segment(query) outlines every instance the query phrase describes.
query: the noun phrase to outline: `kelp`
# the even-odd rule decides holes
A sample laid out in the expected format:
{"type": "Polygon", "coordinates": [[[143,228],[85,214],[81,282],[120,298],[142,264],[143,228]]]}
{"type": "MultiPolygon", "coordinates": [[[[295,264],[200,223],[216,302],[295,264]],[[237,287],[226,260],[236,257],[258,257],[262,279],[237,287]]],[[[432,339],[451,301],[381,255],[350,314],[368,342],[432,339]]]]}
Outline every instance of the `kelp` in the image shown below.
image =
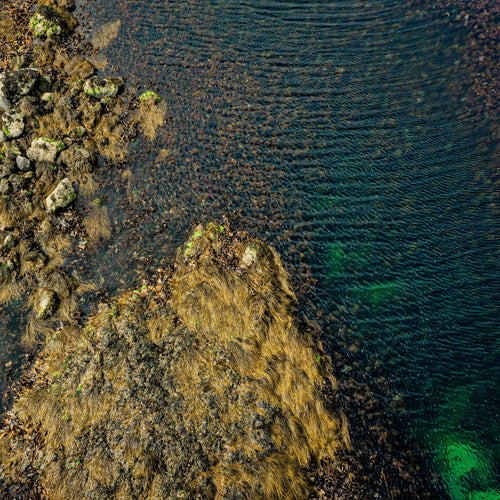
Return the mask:
{"type": "Polygon", "coordinates": [[[325,407],[321,393],[324,382],[335,383],[328,371],[328,362],[316,337],[302,328],[296,310],[296,299],[288,284],[288,276],[276,251],[261,241],[232,234],[227,227],[209,224],[197,227],[190,239],[178,250],[173,274],[160,276],[154,284],[125,294],[103,307],[82,326],[72,325],[53,333],[35,364],[33,382],[19,393],[9,418],[18,421],[24,432],[11,432],[5,427],[0,438],[0,462],[6,476],[14,483],[28,463],[38,474],[40,485],[49,499],[86,498],[238,498],[259,499],[308,498],[311,490],[304,468],[349,445],[347,423],[342,413],[332,414],[325,407]],[[28,443],[28,435],[36,444],[36,453],[28,443]]]}

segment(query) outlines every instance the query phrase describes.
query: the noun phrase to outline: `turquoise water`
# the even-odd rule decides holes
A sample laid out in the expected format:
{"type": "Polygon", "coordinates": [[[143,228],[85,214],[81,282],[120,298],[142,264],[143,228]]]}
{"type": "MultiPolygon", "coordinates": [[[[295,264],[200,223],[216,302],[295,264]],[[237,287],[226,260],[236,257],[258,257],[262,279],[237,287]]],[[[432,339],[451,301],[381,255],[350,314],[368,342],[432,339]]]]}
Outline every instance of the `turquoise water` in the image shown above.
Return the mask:
{"type": "Polygon", "coordinates": [[[115,290],[151,271],[144,262],[170,261],[174,249],[197,220],[229,217],[235,226],[249,228],[281,251],[292,270],[304,309],[320,318],[341,310],[343,339],[358,346],[360,358],[370,361],[374,377],[383,375],[404,395],[410,432],[429,453],[452,499],[500,499],[500,393],[500,346],[498,321],[500,296],[498,189],[495,185],[495,143],[492,137],[492,123],[474,116],[474,102],[464,102],[468,73],[462,62],[466,32],[446,25],[437,13],[423,13],[406,1],[195,1],[93,0],[83,8],[94,31],[106,23],[121,20],[119,35],[100,54],[109,61],[104,73],[125,75],[138,92],[152,88],[166,99],[171,119],[151,148],[137,140],[130,166],[132,187],[141,202],[128,203],[124,178],[109,178],[108,199],[116,230],[111,244],[104,244],[92,260],[93,276],[115,290]]]}

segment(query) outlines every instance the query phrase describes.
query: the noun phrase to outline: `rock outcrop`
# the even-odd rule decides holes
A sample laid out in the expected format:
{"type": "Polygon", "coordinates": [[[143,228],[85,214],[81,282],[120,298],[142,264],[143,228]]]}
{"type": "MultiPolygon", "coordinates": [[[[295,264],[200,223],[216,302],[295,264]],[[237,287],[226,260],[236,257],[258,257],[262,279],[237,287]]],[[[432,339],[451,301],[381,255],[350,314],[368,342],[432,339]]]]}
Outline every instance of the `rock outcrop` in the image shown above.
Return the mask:
{"type": "MultiPolygon", "coordinates": [[[[294,309],[295,298],[288,284],[286,273],[276,252],[262,241],[230,237],[227,227],[211,224],[198,227],[188,242],[179,249],[169,290],[166,276],[158,276],[157,284],[127,293],[102,309],[81,328],[70,327],[58,332],[47,344],[38,361],[34,383],[21,392],[10,416],[24,432],[0,432],[0,466],[13,481],[26,466],[37,472],[41,489],[48,499],[87,498],[232,498],[236,499],[307,498],[311,487],[302,468],[348,444],[346,418],[326,412],[319,389],[328,375],[321,347],[307,331],[299,329],[294,309]]],[[[37,303],[40,317],[48,314],[55,298],[50,290],[42,290],[37,303]]]]}

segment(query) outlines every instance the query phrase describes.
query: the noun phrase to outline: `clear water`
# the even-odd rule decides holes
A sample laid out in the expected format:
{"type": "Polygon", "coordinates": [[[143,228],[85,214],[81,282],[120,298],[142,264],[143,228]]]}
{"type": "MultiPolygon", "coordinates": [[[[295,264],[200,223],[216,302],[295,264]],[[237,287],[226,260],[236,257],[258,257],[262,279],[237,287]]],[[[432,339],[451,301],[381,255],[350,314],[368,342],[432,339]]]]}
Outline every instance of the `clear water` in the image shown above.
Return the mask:
{"type": "Polygon", "coordinates": [[[229,217],[237,227],[247,228],[277,247],[293,272],[304,308],[321,318],[342,310],[344,339],[358,346],[362,357],[369,359],[375,376],[384,375],[405,395],[409,428],[423,448],[428,449],[453,499],[500,499],[500,340],[498,323],[500,299],[498,192],[494,187],[495,145],[490,122],[473,116],[474,103],[463,101],[468,69],[461,66],[465,33],[401,0],[348,1],[190,0],[186,1],[132,0],[94,0],[80,7],[93,31],[110,22],[121,20],[119,35],[99,55],[109,63],[104,73],[125,75],[138,92],[152,88],[167,100],[171,118],[151,148],[142,139],[134,143],[129,177],[110,176],[105,191],[116,228],[112,243],[103,243],[90,260],[91,276],[116,291],[148,274],[162,259],[170,262],[174,249],[198,220],[229,217]]]}

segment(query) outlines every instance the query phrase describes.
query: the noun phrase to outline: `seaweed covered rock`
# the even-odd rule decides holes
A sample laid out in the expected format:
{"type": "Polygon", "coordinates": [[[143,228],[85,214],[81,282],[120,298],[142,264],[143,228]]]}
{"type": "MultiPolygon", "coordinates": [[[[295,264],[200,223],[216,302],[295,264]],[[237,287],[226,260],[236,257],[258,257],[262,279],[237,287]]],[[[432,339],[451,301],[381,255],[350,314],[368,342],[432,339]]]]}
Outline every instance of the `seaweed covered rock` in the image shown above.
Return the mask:
{"type": "Polygon", "coordinates": [[[83,87],[83,91],[90,96],[99,99],[109,97],[116,97],[119,90],[119,85],[115,83],[112,79],[108,78],[104,78],[97,76],[92,76],[84,83],[83,87]]]}
{"type": "Polygon", "coordinates": [[[63,22],[56,10],[51,7],[43,5],[37,11],[31,19],[29,25],[34,34],[39,37],[46,37],[55,36],[63,34],[63,22]]]}
{"type": "Polygon", "coordinates": [[[30,28],[34,35],[41,38],[45,38],[65,35],[75,29],[78,24],[77,20],[69,14],[69,11],[74,10],[74,2],[65,2],[53,1],[46,3],[51,3],[54,5],[41,5],[30,20],[29,24],[30,28]]]}
{"type": "Polygon", "coordinates": [[[1,107],[6,111],[23,96],[30,94],[38,80],[40,76],[40,72],[34,68],[25,68],[14,71],[0,73],[0,98],[2,98],[1,107]]]}
{"type": "Polygon", "coordinates": [[[161,499],[194,498],[258,499],[307,498],[311,492],[303,467],[349,443],[345,418],[326,412],[319,390],[328,374],[323,367],[321,349],[309,334],[298,329],[294,309],[295,298],[287,283],[287,275],[275,251],[260,241],[230,236],[226,227],[211,224],[198,227],[188,242],[178,252],[169,289],[164,275],[159,277],[156,285],[127,293],[113,303],[105,306],[82,327],[71,326],[52,335],[38,360],[32,384],[21,392],[8,418],[17,426],[6,425],[0,433],[0,463],[6,477],[14,483],[27,467],[36,471],[46,497],[52,499],[152,498],[161,499]],[[253,259],[244,258],[251,246],[253,259]]]}

